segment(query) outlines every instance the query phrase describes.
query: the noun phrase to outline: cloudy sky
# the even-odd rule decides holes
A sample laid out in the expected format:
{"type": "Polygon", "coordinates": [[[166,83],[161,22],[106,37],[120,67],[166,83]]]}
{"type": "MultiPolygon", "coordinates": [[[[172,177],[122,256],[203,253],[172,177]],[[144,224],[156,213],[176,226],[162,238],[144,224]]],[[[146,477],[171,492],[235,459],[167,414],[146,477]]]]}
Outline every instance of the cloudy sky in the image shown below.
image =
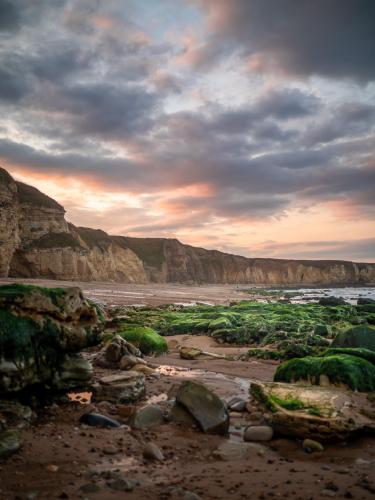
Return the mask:
{"type": "Polygon", "coordinates": [[[176,237],[186,243],[251,256],[303,258],[337,258],[375,262],[375,0],[0,0],[0,163],[18,179],[30,183],[57,199],[68,211],[67,217],[73,224],[101,228],[115,235],[176,237]]]}

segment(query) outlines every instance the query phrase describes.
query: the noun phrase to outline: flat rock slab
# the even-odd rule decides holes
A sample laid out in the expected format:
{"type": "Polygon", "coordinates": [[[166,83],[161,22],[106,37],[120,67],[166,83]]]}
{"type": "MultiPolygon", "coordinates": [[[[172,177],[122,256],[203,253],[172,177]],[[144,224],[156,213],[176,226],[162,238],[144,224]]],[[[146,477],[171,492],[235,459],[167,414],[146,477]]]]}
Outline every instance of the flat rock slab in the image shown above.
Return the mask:
{"type": "Polygon", "coordinates": [[[303,438],[311,438],[320,441],[346,439],[349,435],[363,431],[375,432],[375,402],[370,394],[354,392],[347,390],[310,385],[302,385],[283,383],[252,383],[250,390],[253,397],[269,411],[269,422],[275,432],[281,435],[303,438]]]}
{"type": "Polygon", "coordinates": [[[96,401],[108,401],[118,403],[131,403],[140,399],[145,393],[145,378],[143,374],[135,371],[126,371],[119,374],[111,375],[103,377],[93,386],[93,399],[96,401]]]}
{"type": "Polygon", "coordinates": [[[229,415],[225,403],[213,392],[204,385],[200,383],[192,381],[187,381],[182,383],[178,389],[176,396],[176,403],[183,406],[194,418],[203,432],[218,434],[227,434],[229,426],[229,415]]]}

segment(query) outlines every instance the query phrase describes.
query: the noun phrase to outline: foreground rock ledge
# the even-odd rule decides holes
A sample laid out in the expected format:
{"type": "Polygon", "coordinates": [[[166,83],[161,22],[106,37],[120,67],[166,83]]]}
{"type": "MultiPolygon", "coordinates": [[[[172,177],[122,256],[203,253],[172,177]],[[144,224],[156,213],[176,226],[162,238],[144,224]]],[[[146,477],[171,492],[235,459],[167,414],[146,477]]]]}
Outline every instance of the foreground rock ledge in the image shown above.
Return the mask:
{"type": "Polygon", "coordinates": [[[269,410],[269,422],[275,432],[281,435],[302,438],[310,438],[322,441],[345,439],[351,434],[363,432],[375,432],[375,402],[372,394],[358,393],[339,389],[308,385],[301,385],[282,383],[252,383],[250,389],[251,394],[265,410],[269,410]]]}

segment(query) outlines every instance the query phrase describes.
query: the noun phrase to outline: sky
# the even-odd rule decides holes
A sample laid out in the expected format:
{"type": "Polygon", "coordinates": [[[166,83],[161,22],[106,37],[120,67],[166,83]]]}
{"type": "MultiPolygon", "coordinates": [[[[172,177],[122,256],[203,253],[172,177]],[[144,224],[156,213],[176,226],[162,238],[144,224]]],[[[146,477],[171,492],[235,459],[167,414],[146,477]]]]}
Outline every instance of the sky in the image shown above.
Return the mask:
{"type": "Polygon", "coordinates": [[[76,225],[100,228],[107,232],[138,237],[172,237],[189,244],[254,257],[337,259],[375,262],[375,1],[367,0],[0,0],[0,165],[10,171],[15,178],[33,185],[56,199],[67,210],[67,219],[76,225]]]}

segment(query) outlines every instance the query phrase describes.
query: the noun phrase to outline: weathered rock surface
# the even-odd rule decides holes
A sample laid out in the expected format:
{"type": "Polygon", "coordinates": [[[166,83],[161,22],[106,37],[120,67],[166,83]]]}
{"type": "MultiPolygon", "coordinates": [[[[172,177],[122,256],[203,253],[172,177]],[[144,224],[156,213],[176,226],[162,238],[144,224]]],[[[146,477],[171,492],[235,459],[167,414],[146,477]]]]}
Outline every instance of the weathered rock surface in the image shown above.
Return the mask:
{"type": "Polygon", "coordinates": [[[79,386],[87,382],[91,376],[91,366],[76,353],[82,349],[98,342],[98,336],[100,325],[96,309],[85,300],[79,288],[49,289],[27,285],[5,285],[0,288],[0,393],[13,393],[34,385],[42,385],[48,388],[67,388],[79,386]]]}
{"type": "Polygon", "coordinates": [[[108,401],[122,404],[135,402],[141,398],[145,393],[145,378],[143,374],[135,371],[125,371],[120,374],[110,375],[101,378],[93,386],[93,399],[98,402],[103,401],[108,401]]]}
{"type": "Polygon", "coordinates": [[[130,425],[135,428],[140,429],[151,427],[162,424],[164,421],[164,416],[161,408],[156,405],[147,405],[136,412],[131,418],[130,425]]]}
{"type": "Polygon", "coordinates": [[[252,396],[264,407],[265,411],[269,411],[269,423],[277,434],[296,437],[304,439],[308,438],[321,441],[344,439],[351,435],[362,431],[375,432],[375,406],[367,394],[317,386],[280,383],[252,383],[250,389],[252,396]]]}
{"type": "Polygon", "coordinates": [[[182,406],[191,414],[198,424],[202,431],[215,434],[227,434],[229,426],[229,415],[225,403],[214,393],[204,385],[200,383],[192,381],[185,381],[179,387],[176,396],[176,403],[182,406]]]}
{"type": "Polygon", "coordinates": [[[101,367],[113,369],[130,370],[137,364],[147,364],[142,358],[142,352],[132,344],[128,342],[118,335],[117,335],[95,355],[93,362],[96,365],[101,367]]]}
{"type": "Polygon", "coordinates": [[[185,245],[175,239],[151,238],[132,238],[120,236],[110,236],[103,231],[73,226],[66,221],[64,208],[55,201],[34,188],[15,181],[5,170],[0,169],[0,276],[51,278],[64,280],[97,281],[114,281],[128,283],[169,282],[192,283],[326,284],[359,284],[375,282],[375,264],[359,263],[340,261],[305,261],[270,259],[253,259],[185,245]]]}

